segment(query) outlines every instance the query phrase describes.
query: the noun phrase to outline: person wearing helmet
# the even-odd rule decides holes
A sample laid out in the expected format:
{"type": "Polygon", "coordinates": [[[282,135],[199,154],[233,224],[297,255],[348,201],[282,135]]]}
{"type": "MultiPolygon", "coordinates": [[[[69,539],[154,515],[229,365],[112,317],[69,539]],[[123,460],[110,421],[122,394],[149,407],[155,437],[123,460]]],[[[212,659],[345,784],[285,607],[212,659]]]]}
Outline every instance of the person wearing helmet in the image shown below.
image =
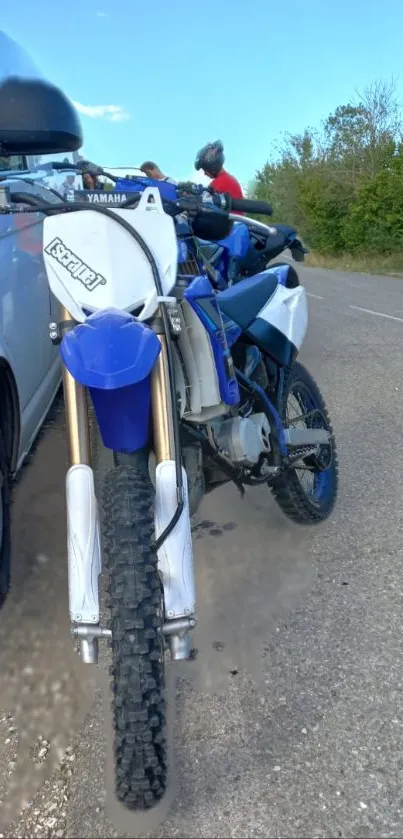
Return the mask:
{"type": "Polygon", "coordinates": [[[224,168],[225,156],[222,142],[218,140],[212,143],[206,145],[198,152],[195,162],[195,170],[202,170],[207,177],[211,178],[210,186],[217,192],[229,194],[232,198],[239,199],[243,198],[242,188],[236,178],[228,173],[224,168]]]}

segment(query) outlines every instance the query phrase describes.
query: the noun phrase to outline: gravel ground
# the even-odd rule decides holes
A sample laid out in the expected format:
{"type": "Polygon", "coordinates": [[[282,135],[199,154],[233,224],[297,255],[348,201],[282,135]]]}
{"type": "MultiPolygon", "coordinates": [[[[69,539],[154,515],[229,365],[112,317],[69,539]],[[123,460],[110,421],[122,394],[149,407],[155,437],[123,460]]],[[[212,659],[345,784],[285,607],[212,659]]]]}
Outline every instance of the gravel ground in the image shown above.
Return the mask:
{"type": "Polygon", "coordinates": [[[265,491],[250,492],[244,500],[229,486],[206,498],[194,529],[199,609],[196,662],[180,668],[170,696],[175,698],[175,795],[170,807],[154,823],[125,818],[108,804],[104,774],[107,748],[104,694],[74,656],[68,631],[63,482],[65,459],[62,416],[56,411],[17,487],[14,509],[14,587],[0,622],[3,687],[0,704],[0,820],[2,836],[75,837],[250,837],[400,837],[403,832],[403,720],[401,651],[402,599],[401,441],[403,408],[402,366],[403,288],[399,280],[301,269],[310,296],[310,331],[301,357],[319,381],[329,405],[339,443],[341,470],[340,501],[332,521],[314,531],[295,528],[283,518],[265,491]]]}

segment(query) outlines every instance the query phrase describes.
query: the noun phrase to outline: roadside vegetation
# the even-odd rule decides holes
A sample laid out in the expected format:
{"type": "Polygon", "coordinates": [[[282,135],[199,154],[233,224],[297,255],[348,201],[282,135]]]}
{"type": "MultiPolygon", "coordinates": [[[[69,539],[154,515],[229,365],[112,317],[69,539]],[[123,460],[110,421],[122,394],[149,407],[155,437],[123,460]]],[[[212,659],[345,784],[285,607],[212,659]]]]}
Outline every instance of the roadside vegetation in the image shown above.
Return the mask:
{"type": "Polygon", "coordinates": [[[257,172],[249,194],[270,201],[274,207],[273,220],[294,225],[311,252],[306,264],[379,273],[403,274],[403,115],[393,82],[376,81],[353,101],[336,108],[318,129],[306,128],[301,135],[285,135],[261,170],[257,172]]]}

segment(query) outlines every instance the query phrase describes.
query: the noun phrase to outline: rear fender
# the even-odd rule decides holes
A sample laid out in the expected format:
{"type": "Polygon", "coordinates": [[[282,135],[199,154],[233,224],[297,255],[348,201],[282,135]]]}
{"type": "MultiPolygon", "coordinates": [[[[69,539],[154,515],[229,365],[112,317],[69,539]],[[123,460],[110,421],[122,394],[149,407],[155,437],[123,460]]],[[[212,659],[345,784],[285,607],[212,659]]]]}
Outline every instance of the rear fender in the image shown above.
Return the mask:
{"type": "Polygon", "coordinates": [[[290,245],[290,249],[293,259],[298,262],[303,262],[305,258],[305,255],[309,253],[309,250],[304,246],[299,238],[295,237],[290,245]]]}
{"type": "Polygon", "coordinates": [[[109,309],[92,314],[84,323],[79,324],[64,336],[60,350],[63,363],[74,379],[89,389],[101,434],[105,447],[121,452],[133,452],[145,446],[148,440],[151,399],[151,373],[160,353],[160,343],[154,332],[147,326],[129,314],[115,309],[109,309]]]}

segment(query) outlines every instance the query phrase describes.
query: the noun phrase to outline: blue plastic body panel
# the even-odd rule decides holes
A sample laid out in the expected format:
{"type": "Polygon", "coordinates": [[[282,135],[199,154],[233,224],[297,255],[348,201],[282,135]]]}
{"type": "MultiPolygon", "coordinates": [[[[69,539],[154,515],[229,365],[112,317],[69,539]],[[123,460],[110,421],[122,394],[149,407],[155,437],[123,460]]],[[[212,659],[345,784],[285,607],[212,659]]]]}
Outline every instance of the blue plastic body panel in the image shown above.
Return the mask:
{"type": "Polygon", "coordinates": [[[225,325],[218,303],[217,296],[214,292],[212,286],[207,277],[200,276],[195,278],[184,293],[184,297],[198,316],[209,335],[211,341],[218,377],[221,398],[226,405],[235,405],[239,403],[240,397],[236,374],[229,346],[229,337],[232,344],[240,334],[242,330],[227,317],[225,325]]]}
{"type": "Polygon", "coordinates": [[[278,270],[270,268],[258,274],[248,277],[218,293],[218,299],[221,310],[245,331],[256,318],[275,292],[279,283],[278,270]]]}
{"type": "MultiPolygon", "coordinates": [[[[228,345],[229,349],[233,346],[238,339],[242,333],[242,329],[231,319],[224,313],[220,309],[220,313],[223,324],[228,345]]],[[[217,297],[215,298],[218,303],[217,297]]]]}
{"type": "Polygon", "coordinates": [[[143,380],[133,385],[111,390],[105,390],[98,388],[89,388],[90,393],[103,443],[105,447],[117,452],[130,453],[141,449],[147,444],[150,433],[151,390],[150,375],[143,380]]]}
{"type": "Polygon", "coordinates": [[[178,193],[176,185],[171,183],[154,179],[137,177],[132,179],[118,179],[115,185],[115,191],[122,191],[126,193],[131,192],[142,192],[149,187],[158,188],[160,192],[162,199],[166,199],[172,201],[176,201],[178,197],[178,193]]]}
{"type": "Polygon", "coordinates": [[[278,281],[280,285],[286,286],[290,266],[286,264],[282,265],[274,266],[271,270],[275,272],[278,277],[278,281]]]}
{"type": "Polygon", "coordinates": [[[217,244],[225,248],[232,257],[244,257],[248,250],[250,243],[250,236],[248,226],[242,223],[235,223],[229,235],[225,238],[219,241],[217,244]]]}
{"type": "Polygon", "coordinates": [[[88,387],[114,390],[120,387],[136,384],[150,374],[160,351],[160,341],[151,329],[128,313],[111,308],[91,314],[84,323],[78,325],[64,336],[61,346],[61,354],[63,362],[75,380],[88,387]]]}
{"type": "Polygon", "coordinates": [[[78,325],[63,337],[60,349],[63,362],[75,380],[89,388],[104,445],[108,448],[122,452],[131,452],[142,448],[148,441],[151,398],[150,376],[160,351],[160,342],[152,330],[129,314],[113,309],[108,309],[91,315],[85,323],[78,325]]]}

